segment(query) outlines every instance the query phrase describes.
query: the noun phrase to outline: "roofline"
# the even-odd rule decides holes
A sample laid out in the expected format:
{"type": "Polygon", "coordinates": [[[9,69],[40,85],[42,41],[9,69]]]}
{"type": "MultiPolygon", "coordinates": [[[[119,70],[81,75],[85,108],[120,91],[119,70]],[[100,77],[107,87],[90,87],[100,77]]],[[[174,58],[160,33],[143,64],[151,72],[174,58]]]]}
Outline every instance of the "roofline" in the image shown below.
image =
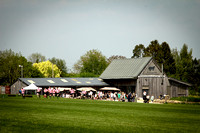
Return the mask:
{"type": "Polygon", "coordinates": [[[150,62],[152,60],[153,60],[152,56],[151,58],[143,68],[138,74],[137,77],[140,75],[141,75],[141,74],[146,67],[150,62]]]}
{"type": "Polygon", "coordinates": [[[110,79],[108,80],[117,79],[124,79],[122,80],[127,79],[137,79],[138,77],[139,76],[135,77],[124,77],[116,78],[118,77],[114,78],[101,78],[104,80],[110,79]]]}
{"type": "Polygon", "coordinates": [[[168,77],[168,79],[185,85],[187,86],[191,86],[190,87],[194,85],[178,80],[170,77],[168,77]]]}

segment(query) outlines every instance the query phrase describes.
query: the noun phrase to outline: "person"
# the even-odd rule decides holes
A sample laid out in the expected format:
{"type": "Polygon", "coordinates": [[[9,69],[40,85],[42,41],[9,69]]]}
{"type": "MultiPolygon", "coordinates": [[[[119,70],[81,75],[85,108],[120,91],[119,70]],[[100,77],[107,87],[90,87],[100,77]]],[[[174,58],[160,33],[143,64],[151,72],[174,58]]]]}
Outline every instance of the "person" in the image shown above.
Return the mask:
{"type": "Polygon", "coordinates": [[[52,91],[53,91],[53,97],[55,97],[55,94],[56,92],[54,87],[52,91]]]}
{"type": "Polygon", "coordinates": [[[128,102],[131,102],[131,98],[132,96],[131,91],[128,95],[128,102]]]}
{"type": "Polygon", "coordinates": [[[114,97],[114,95],[112,91],[110,94],[110,101],[113,101],[114,97]]]}
{"type": "Polygon", "coordinates": [[[116,96],[117,91],[116,93],[115,91],[113,97],[114,101],[115,101],[117,97],[116,96]]]}
{"type": "Polygon", "coordinates": [[[71,89],[70,92],[71,97],[74,98],[74,93],[75,93],[74,89],[71,89]]]}
{"type": "Polygon", "coordinates": [[[47,93],[48,91],[45,87],[44,92],[44,97],[47,98],[47,93]]]}
{"type": "Polygon", "coordinates": [[[19,95],[20,96],[22,92],[21,93],[21,89],[20,88],[18,96],[19,95]]]}
{"type": "Polygon", "coordinates": [[[93,97],[93,93],[91,89],[89,95],[90,99],[94,98],[93,97]]]}
{"type": "Polygon", "coordinates": [[[117,95],[118,97],[118,101],[122,100],[121,99],[121,93],[120,91],[117,95]]]}
{"type": "Polygon", "coordinates": [[[154,96],[152,94],[151,99],[152,104],[154,100],[154,96]]]}
{"type": "Polygon", "coordinates": [[[55,89],[57,100],[60,95],[60,91],[57,87],[56,90],[55,89]]]}
{"type": "Polygon", "coordinates": [[[52,94],[52,90],[49,86],[48,92],[49,94],[49,98],[51,99],[52,94]]]}
{"type": "Polygon", "coordinates": [[[86,95],[86,90],[84,90],[82,91],[83,99],[85,99],[86,95]]]}
{"type": "Polygon", "coordinates": [[[149,102],[150,96],[148,95],[147,94],[146,101],[148,104],[149,102]]]}
{"type": "Polygon", "coordinates": [[[40,98],[40,93],[41,89],[39,87],[37,90],[37,97],[40,98]]]}
{"type": "Polygon", "coordinates": [[[134,92],[133,93],[132,98],[132,102],[135,102],[135,96],[136,96],[134,92]]]}
{"type": "Polygon", "coordinates": [[[145,104],[146,102],[146,91],[143,92],[143,98],[145,104]]]}
{"type": "Polygon", "coordinates": [[[104,94],[101,90],[100,92],[100,100],[102,100],[104,96],[104,94]]]}
{"type": "Polygon", "coordinates": [[[21,91],[22,97],[25,98],[24,95],[25,91],[22,87],[21,91]]]}
{"type": "Polygon", "coordinates": [[[98,96],[96,92],[94,98],[96,100],[97,100],[97,96],[98,96]]]}

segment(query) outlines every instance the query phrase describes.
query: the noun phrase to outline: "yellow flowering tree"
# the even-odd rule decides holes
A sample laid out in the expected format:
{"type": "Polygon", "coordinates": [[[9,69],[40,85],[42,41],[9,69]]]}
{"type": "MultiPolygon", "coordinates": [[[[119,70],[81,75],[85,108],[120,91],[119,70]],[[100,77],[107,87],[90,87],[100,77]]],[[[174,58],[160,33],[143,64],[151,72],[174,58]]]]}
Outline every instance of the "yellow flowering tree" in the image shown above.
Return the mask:
{"type": "Polygon", "coordinates": [[[61,72],[59,68],[54,64],[52,63],[48,60],[46,61],[32,64],[34,65],[32,66],[36,68],[46,77],[60,77],[61,72]],[[52,70],[53,67],[53,72],[52,70]]]}

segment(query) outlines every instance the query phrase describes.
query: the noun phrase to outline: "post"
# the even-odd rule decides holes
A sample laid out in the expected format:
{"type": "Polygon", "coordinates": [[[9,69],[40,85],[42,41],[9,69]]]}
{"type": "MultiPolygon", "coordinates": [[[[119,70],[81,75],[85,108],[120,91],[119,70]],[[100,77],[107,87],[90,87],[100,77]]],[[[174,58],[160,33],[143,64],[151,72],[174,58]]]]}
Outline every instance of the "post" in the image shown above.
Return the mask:
{"type": "Polygon", "coordinates": [[[23,65],[19,65],[19,66],[21,69],[21,78],[23,78],[23,65]]]}
{"type": "Polygon", "coordinates": [[[54,73],[53,66],[53,62],[52,64],[52,78],[54,78],[54,73]]]}

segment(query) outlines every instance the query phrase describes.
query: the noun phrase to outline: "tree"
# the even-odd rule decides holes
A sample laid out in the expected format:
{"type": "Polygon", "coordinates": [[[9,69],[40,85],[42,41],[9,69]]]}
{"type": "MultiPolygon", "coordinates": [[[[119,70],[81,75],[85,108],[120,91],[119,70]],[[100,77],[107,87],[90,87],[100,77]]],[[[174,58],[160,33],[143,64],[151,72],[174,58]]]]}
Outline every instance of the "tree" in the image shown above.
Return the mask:
{"type": "Polygon", "coordinates": [[[136,58],[143,57],[145,53],[143,52],[145,52],[145,48],[143,44],[138,44],[140,45],[136,45],[133,51],[133,55],[132,58],[136,58]]]}
{"type": "Polygon", "coordinates": [[[35,53],[31,54],[28,58],[29,61],[33,63],[37,63],[41,62],[46,61],[46,57],[39,53],[35,53]]]}
{"type": "Polygon", "coordinates": [[[99,75],[104,71],[108,64],[106,60],[106,57],[102,55],[102,53],[100,51],[96,50],[91,50],[89,51],[84,55],[80,57],[80,59],[74,66],[75,71],[82,73],[91,73],[88,75],[99,75]]]}
{"type": "Polygon", "coordinates": [[[164,64],[163,65],[164,72],[168,74],[166,75],[172,75],[176,73],[176,70],[175,61],[172,54],[169,46],[168,43],[164,42],[161,44],[161,48],[159,54],[160,52],[160,56],[161,60],[160,58],[160,63],[164,64]]]}
{"type": "Polygon", "coordinates": [[[52,58],[48,60],[54,64],[56,64],[56,65],[61,71],[60,77],[61,75],[61,77],[65,77],[67,73],[67,71],[66,62],[64,60],[55,58],[55,57],[52,58]]]}
{"type": "Polygon", "coordinates": [[[189,82],[189,75],[192,69],[192,50],[191,48],[189,52],[188,50],[188,46],[185,44],[184,44],[180,52],[180,62],[176,62],[179,63],[176,65],[178,65],[177,69],[177,73],[179,74],[181,80],[188,82],[189,82]]]}
{"type": "Polygon", "coordinates": [[[0,51],[0,81],[1,85],[6,85],[10,86],[11,85],[15,82],[17,81],[17,79],[21,77],[21,68],[20,70],[19,65],[22,65],[23,67],[23,77],[43,77],[43,76],[38,70],[34,69],[31,62],[28,62],[26,58],[24,57],[19,53],[15,53],[10,49],[11,50],[0,51]]]}
{"type": "Polygon", "coordinates": [[[151,41],[151,42],[147,48],[145,48],[144,52],[144,54],[145,52],[144,57],[149,57],[150,56],[154,58],[152,59],[155,59],[160,65],[162,63],[161,52],[161,47],[157,40],[153,40],[155,41],[151,41]]]}
{"type": "Polygon", "coordinates": [[[163,64],[164,72],[168,74],[168,75],[175,74],[176,72],[175,61],[171,52],[169,45],[165,42],[164,42],[160,45],[158,41],[156,40],[153,41],[152,40],[147,48],[145,48],[143,44],[136,45],[133,51],[133,55],[132,58],[147,57],[153,57],[153,59],[155,59],[160,66],[163,64]]]}
{"type": "Polygon", "coordinates": [[[61,72],[59,68],[54,64],[52,63],[48,60],[43,62],[38,63],[34,63],[33,66],[39,70],[45,77],[60,77],[61,72]],[[53,67],[53,71],[52,69],[53,67]]]}
{"type": "Polygon", "coordinates": [[[118,59],[127,59],[125,58],[127,57],[118,55],[114,55],[108,58],[108,64],[110,64],[113,60],[118,59]]]}

